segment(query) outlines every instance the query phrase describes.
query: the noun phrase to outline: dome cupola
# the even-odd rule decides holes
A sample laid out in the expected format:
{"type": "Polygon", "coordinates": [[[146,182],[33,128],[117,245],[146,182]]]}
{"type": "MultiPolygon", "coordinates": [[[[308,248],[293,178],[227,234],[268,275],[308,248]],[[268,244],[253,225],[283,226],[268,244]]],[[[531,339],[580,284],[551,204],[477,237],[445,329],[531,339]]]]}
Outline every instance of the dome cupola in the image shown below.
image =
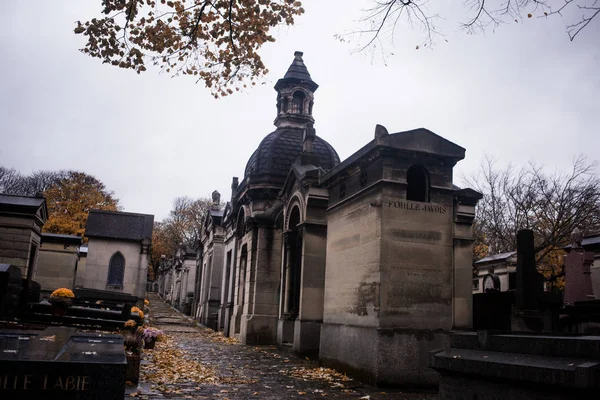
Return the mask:
{"type": "Polygon", "coordinates": [[[278,80],[274,88],[278,92],[277,101],[277,116],[274,123],[278,127],[293,127],[304,128],[307,123],[314,123],[312,113],[314,98],[314,93],[319,86],[312,79],[302,59],[303,53],[297,50],[294,55],[294,59],[288,70],[283,78],[278,80]]]}
{"type": "Polygon", "coordinates": [[[295,162],[308,163],[326,170],[330,170],[340,162],[339,156],[330,144],[316,134],[313,125],[312,109],[314,94],[318,86],[312,79],[302,59],[303,52],[295,51],[293,62],[284,77],[276,82],[278,116],[275,120],[276,130],[265,137],[251,156],[246,165],[242,187],[250,182],[254,185],[258,184],[279,187],[283,184],[290,169],[295,162]]]}

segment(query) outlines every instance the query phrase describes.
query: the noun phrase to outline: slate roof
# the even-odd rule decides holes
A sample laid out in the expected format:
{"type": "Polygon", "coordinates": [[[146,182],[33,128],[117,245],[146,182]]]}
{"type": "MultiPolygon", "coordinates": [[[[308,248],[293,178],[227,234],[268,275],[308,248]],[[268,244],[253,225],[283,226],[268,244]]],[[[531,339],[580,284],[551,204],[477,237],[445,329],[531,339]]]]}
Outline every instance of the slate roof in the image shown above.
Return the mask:
{"type": "Polygon", "coordinates": [[[82,240],[82,237],[78,236],[62,234],[42,233],[42,243],[46,242],[63,243],[81,244],[82,240]]]}
{"type": "Polygon", "coordinates": [[[5,194],[0,194],[0,204],[3,205],[20,206],[29,207],[33,207],[38,208],[44,203],[45,199],[42,197],[37,197],[21,196],[5,194]]]}
{"type": "Polygon", "coordinates": [[[476,264],[487,263],[487,262],[504,260],[509,258],[516,254],[516,251],[511,251],[513,252],[508,252],[496,254],[497,255],[488,256],[474,263],[476,264]]]}
{"type": "Polygon", "coordinates": [[[22,196],[6,194],[0,194],[0,212],[4,213],[25,215],[37,218],[38,213],[39,211],[39,222],[42,226],[46,221],[48,212],[45,197],[22,196]]]}
{"type": "Polygon", "coordinates": [[[145,238],[152,238],[154,215],[98,210],[90,210],[88,218],[85,233],[85,237],[96,237],[136,241],[140,241],[145,238]]]}
{"type": "MultiPolygon", "coordinates": [[[[286,176],[291,166],[302,152],[303,144],[303,130],[298,128],[279,128],[264,138],[256,150],[251,156],[246,166],[245,173],[245,177],[254,174],[268,174],[282,176],[286,176]]],[[[326,170],[330,170],[340,162],[339,156],[332,146],[319,136],[316,136],[313,145],[313,151],[318,157],[322,168],[326,170]]]]}
{"type": "Polygon", "coordinates": [[[313,81],[307,68],[302,59],[303,52],[297,51],[294,54],[294,59],[283,78],[278,80],[275,86],[276,91],[283,85],[287,83],[291,83],[302,82],[308,83],[310,90],[314,92],[318,88],[318,84],[313,81]]]}
{"type": "Polygon", "coordinates": [[[388,134],[372,140],[323,176],[321,180],[321,184],[325,184],[335,176],[378,147],[385,148],[392,148],[436,155],[452,159],[456,162],[465,158],[465,149],[425,128],[419,128],[412,130],[388,134]]]}
{"type": "Polygon", "coordinates": [[[600,235],[593,235],[595,236],[588,237],[584,237],[582,240],[582,245],[583,247],[587,246],[596,245],[600,244],[600,235]]]}
{"type": "MultiPolygon", "coordinates": [[[[597,247],[600,243],[600,234],[594,234],[596,235],[591,235],[582,238],[582,247],[585,248],[592,248],[597,247]]],[[[573,246],[570,244],[564,247],[565,250],[570,250],[573,246]]]]}
{"type": "Polygon", "coordinates": [[[209,213],[210,215],[214,217],[222,217],[224,213],[224,209],[217,210],[211,209],[210,208],[209,213]]]}

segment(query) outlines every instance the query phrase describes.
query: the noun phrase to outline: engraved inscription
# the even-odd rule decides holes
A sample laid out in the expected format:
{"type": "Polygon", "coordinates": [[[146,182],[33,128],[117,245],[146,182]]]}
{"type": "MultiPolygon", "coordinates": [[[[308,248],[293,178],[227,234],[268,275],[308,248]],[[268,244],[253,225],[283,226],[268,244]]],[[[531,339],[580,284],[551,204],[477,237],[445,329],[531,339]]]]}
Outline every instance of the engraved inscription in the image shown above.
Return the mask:
{"type": "Polygon", "coordinates": [[[85,391],[89,390],[90,384],[90,376],[65,376],[51,377],[47,375],[40,376],[31,374],[24,375],[0,375],[0,392],[4,390],[28,390],[33,389],[67,391],[85,391]]]}
{"type": "Polygon", "coordinates": [[[388,200],[388,208],[396,208],[405,210],[409,210],[421,212],[425,212],[443,214],[447,214],[447,208],[443,206],[437,204],[419,203],[402,200],[388,200]]]}

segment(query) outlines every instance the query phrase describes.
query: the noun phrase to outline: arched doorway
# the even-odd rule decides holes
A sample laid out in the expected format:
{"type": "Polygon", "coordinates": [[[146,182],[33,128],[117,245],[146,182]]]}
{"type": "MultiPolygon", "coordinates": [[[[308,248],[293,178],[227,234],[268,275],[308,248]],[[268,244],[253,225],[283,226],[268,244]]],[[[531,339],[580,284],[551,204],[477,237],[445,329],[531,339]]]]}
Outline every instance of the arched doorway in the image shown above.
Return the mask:
{"type": "Polygon", "coordinates": [[[287,250],[288,269],[287,273],[285,310],[284,311],[286,316],[291,319],[295,319],[299,315],[302,263],[302,241],[303,239],[301,229],[298,225],[300,222],[300,209],[296,206],[291,211],[288,225],[287,250]]]}

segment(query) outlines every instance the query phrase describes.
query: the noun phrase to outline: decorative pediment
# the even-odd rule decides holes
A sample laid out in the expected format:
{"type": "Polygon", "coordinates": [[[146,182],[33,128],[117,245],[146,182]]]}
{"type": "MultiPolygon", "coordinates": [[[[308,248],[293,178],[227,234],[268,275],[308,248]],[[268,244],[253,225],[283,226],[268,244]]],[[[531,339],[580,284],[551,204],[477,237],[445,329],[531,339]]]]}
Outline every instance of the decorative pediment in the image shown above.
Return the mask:
{"type": "Polygon", "coordinates": [[[462,147],[444,138],[425,128],[418,128],[418,129],[402,132],[395,133],[383,136],[374,140],[377,144],[404,150],[409,150],[436,155],[444,157],[453,158],[456,162],[465,158],[465,149],[462,147]]]}

